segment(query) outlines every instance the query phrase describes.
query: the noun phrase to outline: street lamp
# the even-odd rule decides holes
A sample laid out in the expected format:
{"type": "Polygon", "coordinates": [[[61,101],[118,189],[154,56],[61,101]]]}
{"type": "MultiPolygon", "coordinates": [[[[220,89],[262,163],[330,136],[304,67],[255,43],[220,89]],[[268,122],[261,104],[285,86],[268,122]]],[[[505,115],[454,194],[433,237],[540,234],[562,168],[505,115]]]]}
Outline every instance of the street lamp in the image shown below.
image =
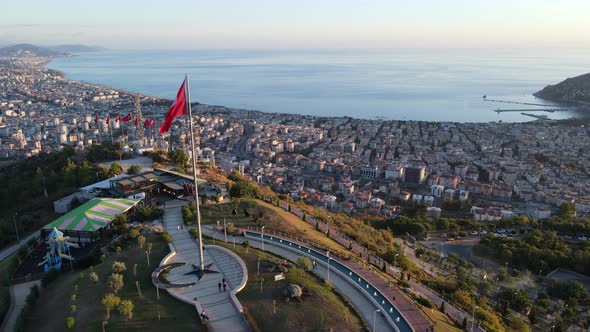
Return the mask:
{"type": "Polygon", "coordinates": [[[262,248],[263,252],[265,250],[264,245],[264,239],[263,234],[264,236],[264,230],[265,226],[262,226],[261,230],[261,234],[262,248]]]}
{"type": "Polygon", "coordinates": [[[224,227],[224,235],[225,241],[227,244],[227,234],[226,221],[224,217],[223,221],[224,227]]]}
{"type": "Polygon", "coordinates": [[[147,260],[147,262],[148,268],[150,264],[149,259],[149,251],[145,251],[147,260]]]}
{"type": "Polygon", "coordinates": [[[18,212],[15,212],[14,216],[13,214],[13,219],[16,235],[17,241],[20,241],[19,232],[18,234],[18,229],[16,221],[16,217],[18,214],[18,212]]]}
{"type": "Polygon", "coordinates": [[[328,275],[327,273],[328,277],[328,282],[330,282],[330,263],[331,257],[328,256],[328,275]]]}
{"type": "Polygon", "coordinates": [[[379,311],[380,314],[381,310],[379,309],[378,309],[374,311],[374,316],[373,327],[373,331],[376,332],[376,315],[379,311]]]}
{"type": "Polygon", "coordinates": [[[399,254],[395,254],[394,257],[394,264],[393,265],[394,271],[395,273],[396,263],[396,259],[398,255],[399,257],[399,254]]]}
{"type": "Polygon", "coordinates": [[[471,331],[473,332],[474,328],[474,323],[475,319],[474,316],[475,310],[479,308],[480,307],[476,306],[473,308],[472,315],[472,322],[471,331]]]}

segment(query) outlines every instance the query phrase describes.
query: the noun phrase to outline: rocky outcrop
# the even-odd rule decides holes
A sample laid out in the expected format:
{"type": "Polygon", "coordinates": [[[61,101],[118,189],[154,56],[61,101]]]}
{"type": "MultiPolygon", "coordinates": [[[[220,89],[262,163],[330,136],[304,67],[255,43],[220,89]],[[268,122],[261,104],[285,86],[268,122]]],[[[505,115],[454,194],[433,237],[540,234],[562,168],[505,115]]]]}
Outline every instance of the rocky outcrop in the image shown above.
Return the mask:
{"type": "Polygon", "coordinates": [[[540,98],[563,102],[579,102],[590,103],[590,73],[567,79],[555,85],[550,85],[535,93],[534,95],[540,98]]]}

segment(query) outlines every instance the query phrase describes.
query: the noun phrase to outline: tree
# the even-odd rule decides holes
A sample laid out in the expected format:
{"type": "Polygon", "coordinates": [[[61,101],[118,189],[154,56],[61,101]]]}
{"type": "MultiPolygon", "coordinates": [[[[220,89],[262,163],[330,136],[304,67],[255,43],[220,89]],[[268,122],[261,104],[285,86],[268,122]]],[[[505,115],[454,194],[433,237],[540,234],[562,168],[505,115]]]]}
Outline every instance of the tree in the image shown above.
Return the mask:
{"type": "Polygon", "coordinates": [[[146,247],[146,249],[148,250],[148,254],[149,252],[150,254],[153,247],[153,244],[152,243],[148,243],[146,247]]]}
{"type": "Polygon", "coordinates": [[[136,239],[140,234],[140,231],[136,228],[132,229],[129,233],[129,237],[132,239],[136,239]]]}
{"type": "Polygon", "coordinates": [[[73,328],[75,324],[75,320],[72,316],[66,318],[66,323],[65,323],[67,328],[70,329],[72,329],[73,328]]]}
{"type": "Polygon", "coordinates": [[[123,300],[119,303],[118,308],[118,310],[121,315],[127,320],[131,320],[133,317],[134,303],[130,300],[123,300]]]}
{"type": "Polygon", "coordinates": [[[122,252],[122,248],[119,246],[118,245],[115,249],[118,255],[122,252]]]}
{"type": "Polygon", "coordinates": [[[106,319],[108,320],[110,317],[110,312],[120,304],[121,300],[119,297],[111,293],[105,295],[101,302],[103,305],[105,309],[106,313],[106,319]]]}
{"type": "Polygon", "coordinates": [[[562,203],[559,209],[558,215],[559,219],[563,220],[564,221],[568,221],[574,218],[576,214],[576,211],[573,203],[569,202],[565,202],[563,203],[562,203]]]}
{"type": "Polygon", "coordinates": [[[123,169],[120,163],[114,162],[113,162],[108,170],[108,176],[111,177],[118,175],[123,173],[123,169]]]}
{"type": "Polygon", "coordinates": [[[90,280],[95,283],[97,283],[99,280],[99,278],[96,272],[91,272],[89,276],[90,280]]]}
{"type": "Polygon", "coordinates": [[[531,325],[532,325],[536,324],[537,320],[536,313],[536,308],[537,307],[533,306],[530,311],[528,315],[529,321],[531,325]]]}
{"type": "Polygon", "coordinates": [[[189,159],[187,154],[182,150],[177,149],[169,153],[169,157],[175,165],[180,166],[184,166],[187,164],[188,160],[189,159]]]}
{"type": "Polygon", "coordinates": [[[137,174],[141,172],[141,167],[137,165],[132,165],[128,168],[127,173],[128,174],[137,174]]]}
{"type": "Polygon", "coordinates": [[[297,264],[302,270],[303,271],[307,271],[311,270],[312,265],[310,260],[309,258],[304,256],[300,256],[297,260],[297,264]]]}
{"type": "Polygon", "coordinates": [[[462,320],[461,327],[464,329],[466,329],[468,324],[467,317],[464,317],[463,322],[462,320]]]}
{"type": "Polygon", "coordinates": [[[127,270],[124,262],[115,261],[112,266],[112,272],[115,273],[119,274],[127,270]]]}
{"type": "Polygon", "coordinates": [[[141,248],[139,249],[143,248],[144,244],[145,244],[146,238],[142,235],[140,235],[137,239],[139,247],[141,248]]]}
{"type": "Polygon", "coordinates": [[[124,283],[123,280],[123,276],[120,274],[114,273],[109,277],[108,282],[108,286],[111,291],[116,294],[117,294],[119,290],[123,287],[124,283]]]}
{"type": "Polygon", "coordinates": [[[446,311],[446,305],[444,301],[442,301],[440,307],[440,309],[439,309],[441,313],[445,313],[446,311]]]}
{"type": "Polygon", "coordinates": [[[510,331],[519,332],[530,332],[530,326],[527,324],[522,320],[515,316],[511,316],[509,319],[509,323],[508,325],[510,329],[510,331]]]}
{"type": "Polygon", "coordinates": [[[259,191],[258,186],[251,181],[247,180],[242,180],[244,181],[239,181],[233,184],[230,189],[229,193],[232,198],[255,197],[259,191]]]}

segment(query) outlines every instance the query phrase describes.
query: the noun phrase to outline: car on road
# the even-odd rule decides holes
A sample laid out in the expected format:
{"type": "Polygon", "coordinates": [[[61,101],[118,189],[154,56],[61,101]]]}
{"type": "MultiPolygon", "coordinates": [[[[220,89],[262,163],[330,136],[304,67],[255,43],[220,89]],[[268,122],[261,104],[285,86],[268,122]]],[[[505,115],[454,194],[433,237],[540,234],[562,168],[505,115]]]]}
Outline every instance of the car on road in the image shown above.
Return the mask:
{"type": "Polygon", "coordinates": [[[487,230],[483,230],[479,233],[482,235],[486,235],[488,233],[487,230]]]}
{"type": "Polygon", "coordinates": [[[470,232],[470,234],[471,235],[475,236],[479,234],[479,232],[477,231],[474,231],[470,232]]]}

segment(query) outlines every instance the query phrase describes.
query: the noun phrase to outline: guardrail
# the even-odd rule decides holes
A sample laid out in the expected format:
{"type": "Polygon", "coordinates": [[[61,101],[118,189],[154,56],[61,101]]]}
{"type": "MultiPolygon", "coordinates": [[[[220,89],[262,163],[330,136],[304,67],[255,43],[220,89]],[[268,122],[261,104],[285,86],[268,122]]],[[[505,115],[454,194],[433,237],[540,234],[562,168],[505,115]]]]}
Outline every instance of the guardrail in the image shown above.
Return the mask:
{"type": "MultiPolygon", "coordinates": [[[[273,236],[278,239],[282,238],[280,236],[269,234],[265,231],[264,235],[260,232],[249,230],[244,232],[245,237],[253,239],[260,239],[263,237],[272,243],[281,245],[290,250],[310,256],[314,258],[320,258],[320,262],[327,266],[328,263],[323,261],[329,259],[335,262],[333,264],[338,264],[343,268],[349,271],[349,275],[345,275],[342,271],[340,271],[333,265],[335,271],[342,277],[347,280],[347,279],[354,280],[353,278],[358,278],[359,284],[355,282],[351,282],[356,288],[362,291],[361,293],[365,294],[377,307],[382,307],[384,315],[386,319],[396,331],[399,331],[397,324],[395,324],[391,314],[396,314],[400,315],[396,319],[399,323],[399,317],[403,318],[403,323],[409,330],[414,331],[407,319],[383,293],[366,279],[351,268],[345,265],[346,260],[340,260],[326,255],[322,252],[310,247],[306,247],[304,243],[298,243],[284,239],[289,244],[281,243],[282,239],[278,242],[273,240],[273,236]],[[367,290],[370,284],[376,296],[377,292],[382,297],[383,301],[390,305],[390,309],[388,310],[376,301],[367,290]],[[367,287],[365,288],[360,287],[361,281],[365,283],[367,287]],[[256,235],[254,236],[248,234],[248,232],[256,235]],[[296,245],[292,247],[291,243],[296,245]],[[302,251],[301,248],[307,249],[302,251]],[[314,256],[311,251],[315,254],[314,256]]],[[[332,253],[330,250],[330,256],[332,253]]]]}

